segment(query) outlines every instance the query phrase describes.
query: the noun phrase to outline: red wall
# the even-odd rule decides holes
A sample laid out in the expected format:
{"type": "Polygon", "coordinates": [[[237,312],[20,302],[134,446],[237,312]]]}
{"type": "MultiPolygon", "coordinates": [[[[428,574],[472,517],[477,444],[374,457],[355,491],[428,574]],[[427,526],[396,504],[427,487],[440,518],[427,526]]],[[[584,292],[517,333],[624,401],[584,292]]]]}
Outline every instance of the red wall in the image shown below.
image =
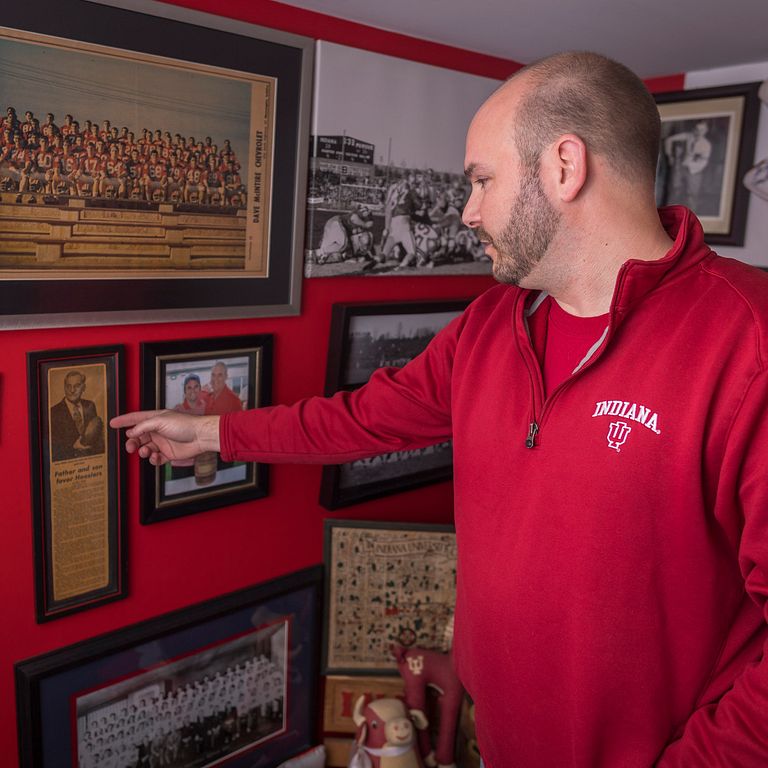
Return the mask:
{"type": "MultiPolygon", "coordinates": [[[[126,345],[127,408],[139,408],[139,343],[143,341],[196,338],[247,333],[272,333],[275,337],[273,402],[290,402],[302,396],[322,393],[332,303],[477,296],[493,282],[487,277],[320,278],[304,282],[301,315],[287,318],[0,332],[0,475],[3,489],[1,509],[3,534],[0,567],[2,597],[0,627],[0,766],[17,767],[13,662],[322,561],[322,520],[330,514],[317,504],[321,467],[273,466],[270,493],[265,499],[145,527],[138,523],[138,468],[135,460],[129,461],[129,598],[42,625],[35,623],[34,608],[26,371],[25,354],[32,350],[119,343],[126,345]]],[[[502,79],[518,67],[516,63],[388,33],[265,0],[173,0],[174,4],[232,17],[278,29],[502,79]]],[[[448,482],[342,509],[334,516],[346,518],[450,522],[452,515],[452,491],[448,482]]],[[[660,89],[682,88],[681,76],[653,83],[660,89]]]]}

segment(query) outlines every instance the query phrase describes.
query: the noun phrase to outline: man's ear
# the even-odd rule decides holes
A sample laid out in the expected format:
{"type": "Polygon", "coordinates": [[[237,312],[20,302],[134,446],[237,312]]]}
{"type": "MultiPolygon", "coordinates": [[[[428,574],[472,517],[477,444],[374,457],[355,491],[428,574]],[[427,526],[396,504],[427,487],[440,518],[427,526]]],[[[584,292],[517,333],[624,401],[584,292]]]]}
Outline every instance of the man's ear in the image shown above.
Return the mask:
{"type": "Polygon", "coordinates": [[[562,202],[571,202],[576,199],[586,184],[588,171],[587,156],[587,149],[583,140],[575,134],[564,134],[555,141],[548,152],[555,182],[554,191],[562,202]]]}

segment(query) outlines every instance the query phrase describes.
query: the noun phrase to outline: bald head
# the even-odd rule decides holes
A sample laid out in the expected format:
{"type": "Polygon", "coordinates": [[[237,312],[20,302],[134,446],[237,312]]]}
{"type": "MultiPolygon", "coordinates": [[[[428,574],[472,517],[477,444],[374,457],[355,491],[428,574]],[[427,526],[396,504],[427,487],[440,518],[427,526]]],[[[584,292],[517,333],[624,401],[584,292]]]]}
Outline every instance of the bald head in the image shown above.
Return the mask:
{"type": "Polygon", "coordinates": [[[653,183],[655,175],[660,138],[660,118],[654,99],[639,78],[625,66],[599,54],[584,52],[569,52],[554,55],[528,65],[513,75],[489,100],[489,104],[514,106],[510,128],[513,139],[523,164],[528,167],[536,167],[543,150],[560,136],[570,133],[580,137],[590,152],[602,156],[610,167],[627,179],[653,183]]]}

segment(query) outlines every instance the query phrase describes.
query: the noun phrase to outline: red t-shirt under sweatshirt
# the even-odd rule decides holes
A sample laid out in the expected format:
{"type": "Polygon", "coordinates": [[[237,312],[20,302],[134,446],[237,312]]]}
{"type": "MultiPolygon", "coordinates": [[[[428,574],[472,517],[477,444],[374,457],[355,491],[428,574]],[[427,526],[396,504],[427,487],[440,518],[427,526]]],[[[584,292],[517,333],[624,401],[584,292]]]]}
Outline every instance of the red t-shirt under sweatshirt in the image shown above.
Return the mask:
{"type": "Polygon", "coordinates": [[[600,340],[608,325],[609,314],[589,317],[583,317],[570,314],[565,310],[551,297],[547,296],[538,308],[528,318],[531,340],[542,370],[545,392],[548,395],[572,374],[587,360],[594,345],[600,340]]]}

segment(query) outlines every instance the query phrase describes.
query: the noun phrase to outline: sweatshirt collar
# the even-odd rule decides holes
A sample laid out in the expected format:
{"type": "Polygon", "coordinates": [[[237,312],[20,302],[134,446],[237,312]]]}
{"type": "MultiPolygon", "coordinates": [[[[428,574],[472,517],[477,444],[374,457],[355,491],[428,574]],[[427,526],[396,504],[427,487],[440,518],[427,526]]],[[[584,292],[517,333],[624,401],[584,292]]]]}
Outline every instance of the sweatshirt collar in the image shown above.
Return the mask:
{"type": "Polygon", "coordinates": [[[673,244],[669,251],[660,259],[650,261],[635,259],[631,259],[623,264],[618,274],[611,307],[611,315],[624,314],[638,300],[642,298],[658,286],[670,271],[680,272],[695,267],[713,252],[705,243],[703,229],[695,214],[688,208],[681,206],[670,206],[659,209],[659,215],[663,226],[673,240],[673,244]]]}
{"type": "MultiPolygon", "coordinates": [[[[630,259],[623,264],[618,273],[610,309],[610,327],[615,327],[631,309],[633,305],[656,288],[671,271],[678,273],[697,266],[713,252],[705,243],[703,229],[696,215],[689,209],[683,206],[669,206],[659,209],[660,220],[673,242],[672,246],[663,258],[655,260],[630,259]]],[[[529,336],[528,317],[540,307],[547,295],[544,291],[524,291],[521,310],[522,333],[529,336]]],[[[596,347],[590,350],[590,357],[604,341],[608,334],[604,333],[596,347]]]]}

